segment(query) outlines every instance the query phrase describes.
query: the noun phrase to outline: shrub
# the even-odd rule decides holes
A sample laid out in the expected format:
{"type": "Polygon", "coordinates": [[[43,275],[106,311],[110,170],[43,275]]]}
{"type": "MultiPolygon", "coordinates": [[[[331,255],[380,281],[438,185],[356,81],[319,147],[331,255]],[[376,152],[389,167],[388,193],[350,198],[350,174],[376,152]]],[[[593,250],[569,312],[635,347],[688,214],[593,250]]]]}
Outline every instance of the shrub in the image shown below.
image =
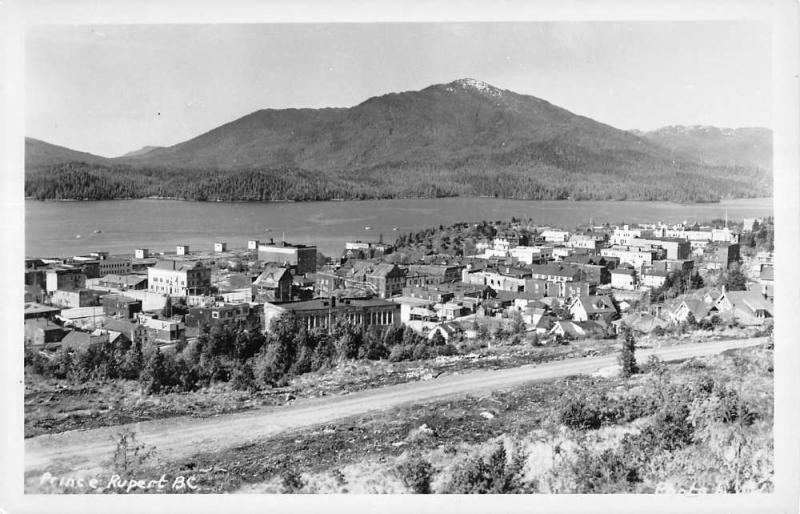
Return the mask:
{"type": "Polygon", "coordinates": [[[430,355],[429,346],[423,342],[418,342],[413,348],[411,356],[411,360],[419,360],[428,358],[430,355]]]}
{"type": "Polygon", "coordinates": [[[577,397],[572,397],[563,403],[558,412],[558,421],[562,424],[570,428],[581,430],[596,429],[600,427],[602,423],[602,417],[601,412],[596,406],[592,405],[585,399],[577,397]]]}
{"type": "Polygon", "coordinates": [[[522,472],[525,460],[523,455],[517,453],[513,458],[511,463],[507,463],[507,455],[503,442],[498,447],[487,459],[475,458],[469,460],[454,469],[451,480],[446,488],[446,493],[463,494],[503,494],[527,492],[522,481],[522,472]]]}
{"type": "Polygon", "coordinates": [[[305,485],[305,484],[299,471],[294,467],[290,466],[286,466],[280,473],[282,492],[286,494],[292,494],[300,491],[305,485]]]}
{"type": "Polygon", "coordinates": [[[408,489],[417,494],[431,494],[431,483],[434,470],[433,466],[426,459],[416,455],[397,465],[396,472],[399,478],[408,489]]]}

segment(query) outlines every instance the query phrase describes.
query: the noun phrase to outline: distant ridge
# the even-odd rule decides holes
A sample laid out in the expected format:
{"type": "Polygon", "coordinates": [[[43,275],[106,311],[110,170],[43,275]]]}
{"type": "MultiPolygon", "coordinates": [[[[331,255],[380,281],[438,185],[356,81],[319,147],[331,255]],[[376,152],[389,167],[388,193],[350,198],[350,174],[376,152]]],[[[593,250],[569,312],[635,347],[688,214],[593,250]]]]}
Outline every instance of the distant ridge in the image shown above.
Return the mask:
{"type": "Polygon", "coordinates": [[[667,146],[663,134],[626,132],[566,110],[534,96],[519,94],[475,79],[467,78],[418,90],[376,96],[350,108],[302,109],[263,109],[173,146],[142,149],[112,160],[87,154],[43,151],[40,142],[29,141],[26,157],[27,191],[32,196],[48,198],[57,195],[85,198],[104,197],[104,190],[115,190],[105,196],[148,195],[201,199],[250,200],[465,196],[488,196],[534,199],[620,199],[695,201],[713,201],[723,198],[771,195],[771,175],[762,168],[742,165],[734,159],[724,166],[684,144],[667,146]],[[52,173],[70,173],[68,180],[87,184],[91,194],[81,196],[81,187],[63,187],[53,180],[52,173]],[[50,174],[32,172],[50,169],[50,174]]]}
{"type": "Polygon", "coordinates": [[[773,170],[772,130],[762,127],[728,128],[697,125],[693,126],[667,126],[648,132],[630,131],[683,156],[713,166],[742,166],[773,170]]]}
{"type": "Polygon", "coordinates": [[[128,152],[120,157],[138,157],[143,156],[152,151],[157,149],[164,148],[160,146],[145,146],[140,149],[128,152]]]}

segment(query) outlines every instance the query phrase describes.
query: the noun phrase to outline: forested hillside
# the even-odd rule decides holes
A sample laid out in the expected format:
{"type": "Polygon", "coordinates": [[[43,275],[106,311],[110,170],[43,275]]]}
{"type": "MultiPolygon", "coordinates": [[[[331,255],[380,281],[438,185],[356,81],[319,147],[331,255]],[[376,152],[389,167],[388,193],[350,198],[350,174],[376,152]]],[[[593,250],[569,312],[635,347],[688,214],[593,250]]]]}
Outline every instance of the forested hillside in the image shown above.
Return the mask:
{"type": "Polygon", "coordinates": [[[522,199],[668,200],[686,202],[771,195],[772,179],[770,170],[732,164],[721,166],[706,163],[638,136],[572,113],[535,97],[500,89],[468,78],[415,91],[382,95],[350,108],[261,110],[177,145],[134,152],[121,158],[107,159],[28,139],[26,163],[26,195],[40,199],[101,199],[156,196],[203,200],[248,200],[258,201],[455,196],[487,196],[522,199]]]}

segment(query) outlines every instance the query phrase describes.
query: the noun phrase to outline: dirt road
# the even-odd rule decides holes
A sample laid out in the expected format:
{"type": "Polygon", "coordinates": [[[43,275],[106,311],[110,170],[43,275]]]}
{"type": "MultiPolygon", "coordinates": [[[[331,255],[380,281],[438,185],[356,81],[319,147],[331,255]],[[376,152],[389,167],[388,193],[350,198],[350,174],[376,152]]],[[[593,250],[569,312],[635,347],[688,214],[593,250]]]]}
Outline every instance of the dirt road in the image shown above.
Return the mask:
{"type": "MultiPolygon", "coordinates": [[[[528,382],[571,375],[592,373],[601,368],[616,364],[616,354],[602,357],[581,358],[501,370],[478,371],[421,382],[415,382],[361,391],[348,395],[299,401],[293,405],[223,415],[202,419],[183,417],[156,420],[125,425],[41,436],[25,440],[25,475],[32,476],[54,468],[68,469],[72,473],[99,468],[112,457],[115,445],[112,438],[126,427],[136,432],[138,440],[156,448],[160,458],[171,459],[188,456],[198,452],[238,446],[287,431],[301,429],[372,411],[389,409],[400,405],[517,386],[528,382]]],[[[664,360],[676,360],[719,353],[728,349],[758,345],[766,342],[766,338],[678,345],[659,349],[637,349],[637,360],[644,362],[652,353],[664,360]]]]}

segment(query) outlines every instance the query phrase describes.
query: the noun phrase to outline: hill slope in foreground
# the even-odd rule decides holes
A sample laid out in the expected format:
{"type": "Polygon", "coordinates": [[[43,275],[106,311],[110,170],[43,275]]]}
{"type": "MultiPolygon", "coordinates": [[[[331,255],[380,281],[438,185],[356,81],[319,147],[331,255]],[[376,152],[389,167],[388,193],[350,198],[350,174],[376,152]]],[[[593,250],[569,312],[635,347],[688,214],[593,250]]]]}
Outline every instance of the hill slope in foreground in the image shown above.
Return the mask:
{"type": "Polygon", "coordinates": [[[204,200],[304,200],[479,195],[527,199],[611,199],[713,201],[722,198],[767,196],[771,195],[771,172],[748,165],[708,163],[689,151],[677,152],[658,143],[575,114],[533,96],[517,94],[468,78],[419,90],[378,96],[350,108],[260,110],[172,147],[158,147],[112,159],[83,154],[32,139],[26,141],[26,195],[38,198],[80,198],[91,199],[156,196],[204,200]]]}

